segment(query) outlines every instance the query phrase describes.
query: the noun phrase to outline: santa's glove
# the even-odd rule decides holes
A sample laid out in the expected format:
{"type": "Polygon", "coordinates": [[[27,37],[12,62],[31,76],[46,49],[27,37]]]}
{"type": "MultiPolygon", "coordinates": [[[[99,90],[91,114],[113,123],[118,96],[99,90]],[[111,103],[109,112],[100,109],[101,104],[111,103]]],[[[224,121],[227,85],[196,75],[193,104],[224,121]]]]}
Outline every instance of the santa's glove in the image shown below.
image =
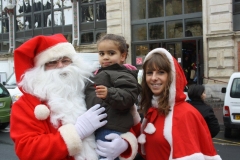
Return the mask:
{"type": "Polygon", "coordinates": [[[137,110],[137,106],[134,104],[131,109],[130,111],[133,117],[133,120],[134,126],[138,124],[141,120],[141,118],[139,112],[137,110]]]}
{"type": "Polygon", "coordinates": [[[111,140],[110,142],[106,142],[99,140],[97,140],[97,147],[96,151],[98,154],[99,155],[106,158],[99,160],[114,160],[116,158],[128,148],[128,143],[117,134],[116,133],[112,133],[105,136],[105,139],[110,140],[111,140]]]}
{"type": "Polygon", "coordinates": [[[103,119],[107,117],[107,114],[105,113],[101,113],[105,111],[105,107],[100,107],[99,103],[91,108],[83,114],[77,118],[77,120],[75,124],[75,127],[81,139],[83,139],[87,137],[92,134],[95,130],[103,126],[107,123],[107,120],[101,121],[103,119]]]}

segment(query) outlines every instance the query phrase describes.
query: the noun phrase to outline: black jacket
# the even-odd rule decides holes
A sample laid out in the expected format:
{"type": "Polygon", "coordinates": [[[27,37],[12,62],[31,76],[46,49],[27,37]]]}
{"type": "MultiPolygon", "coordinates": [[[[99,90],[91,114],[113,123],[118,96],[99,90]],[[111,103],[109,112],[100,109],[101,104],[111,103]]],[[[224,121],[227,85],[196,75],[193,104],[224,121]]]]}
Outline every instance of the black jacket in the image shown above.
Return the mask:
{"type": "Polygon", "coordinates": [[[85,93],[85,99],[88,109],[96,104],[100,104],[102,106],[106,108],[107,118],[108,122],[103,128],[114,130],[121,132],[127,132],[133,125],[133,118],[130,112],[131,108],[137,100],[139,93],[140,95],[141,87],[138,83],[137,78],[137,70],[129,70],[123,66],[118,64],[113,64],[113,65],[99,69],[97,74],[90,79],[97,85],[105,85],[108,89],[107,97],[104,100],[96,97],[95,89],[94,85],[90,83],[86,86],[85,93]]]}
{"type": "Polygon", "coordinates": [[[211,134],[212,138],[216,136],[219,132],[220,131],[220,127],[218,121],[218,119],[216,117],[212,108],[201,100],[194,100],[190,101],[187,101],[193,106],[201,113],[205,120],[207,124],[211,134]]]}

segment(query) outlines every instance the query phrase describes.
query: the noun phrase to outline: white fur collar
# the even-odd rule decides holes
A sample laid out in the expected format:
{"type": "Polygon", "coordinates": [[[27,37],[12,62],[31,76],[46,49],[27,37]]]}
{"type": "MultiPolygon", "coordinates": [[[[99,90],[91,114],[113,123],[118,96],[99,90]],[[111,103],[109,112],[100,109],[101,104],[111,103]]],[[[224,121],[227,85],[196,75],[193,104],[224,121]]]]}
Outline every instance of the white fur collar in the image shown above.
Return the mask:
{"type": "Polygon", "coordinates": [[[153,107],[158,108],[158,100],[160,96],[155,96],[153,94],[152,98],[152,101],[151,102],[153,107]]]}

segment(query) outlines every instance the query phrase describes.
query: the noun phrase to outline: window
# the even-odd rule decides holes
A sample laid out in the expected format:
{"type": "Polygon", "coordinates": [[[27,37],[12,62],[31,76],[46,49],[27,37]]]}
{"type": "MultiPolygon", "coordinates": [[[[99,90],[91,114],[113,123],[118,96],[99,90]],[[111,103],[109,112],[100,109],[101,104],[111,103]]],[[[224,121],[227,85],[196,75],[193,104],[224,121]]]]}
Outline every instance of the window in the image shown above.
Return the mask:
{"type": "Polygon", "coordinates": [[[233,8],[233,13],[235,14],[239,14],[240,12],[240,0],[234,0],[233,5],[234,3],[233,8]]]}
{"type": "Polygon", "coordinates": [[[100,35],[105,34],[106,34],[106,1],[104,0],[82,0],[80,3],[80,30],[81,36],[80,40],[81,44],[84,44],[95,43],[100,35]]]}
{"type": "Polygon", "coordinates": [[[202,0],[186,0],[183,2],[185,2],[184,6],[185,14],[187,13],[202,12],[202,0]]]}
{"type": "Polygon", "coordinates": [[[182,14],[182,0],[165,0],[166,2],[165,1],[166,5],[166,11],[165,9],[166,13],[166,16],[169,16],[182,14]]]}
{"type": "Polygon", "coordinates": [[[146,17],[146,0],[131,0],[131,13],[132,17],[131,18],[132,20],[136,20],[145,19],[146,17]]]}
{"type": "Polygon", "coordinates": [[[198,19],[186,19],[185,22],[185,37],[200,36],[204,35],[203,34],[202,27],[202,19],[200,18],[198,19]]]}
{"type": "Polygon", "coordinates": [[[179,38],[183,37],[183,28],[182,21],[170,21],[168,22],[167,23],[167,38],[179,38]]]}
{"type": "Polygon", "coordinates": [[[240,98],[240,79],[239,78],[235,78],[233,81],[230,92],[230,96],[233,98],[240,98]]]}
{"type": "Polygon", "coordinates": [[[132,63],[137,65],[137,68],[141,66],[143,61],[146,54],[153,49],[161,47],[172,49],[174,45],[175,50],[171,53],[181,61],[182,49],[182,43],[184,40],[201,39],[203,34],[202,19],[202,0],[131,0],[131,26],[132,34],[131,38],[132,42],[132,63]]]}
{"type": "MultiPolygon", "coordinates": [[[[36,0],[30,1],[32,0],[18,0],[16,6],[16,30],[17,32],[42,29],[53,27],[61,26],[63,27],[67,25],[72,25],[72,13],[72,4],[71,0],[36,0]]],[[[39,34],[45,34],[54,33],[54,31],[47,29],[50,31],[46,32],[43,29],[43,32],[39,32],[39,34]]],[[[59,31],[64,34],[64,29],[63,29],[59,31]]],[[[37,30],[36,32],[33,33],[37,33],[37,30]]],[[[30,35],[33,36],[35,35],[30,35]]]]}
{"type": "Polygon", "coordinates": [[[239,23],[240,15],[240,0],[233,0],[233,30],[235,31],[239,31],[240,29],[240,21],[239,23]]]}
{"type": "Polygon", "coordinates": [[[165,16],[164,15],[163,0],[148,0],[148,8],[152,8],[150,9],[148,9],[148,17],[150,18],[161,17],[165,16]]]}
{"type": "Polygon", "coordinates": [[[134,25],[132,28],[132,32],[134,42],[135,41],[140,41],[147,40],[147,29],[145,24],[140,24],[142,25],[134,25]]]}
{"type": "Polygon", "coordinates": [[[9,40],[8,42],[9,36],[9,24],[8,13],[8,9],[6,8],[7,4],[7,0],[0,0],[0,52],[7,52],[9,49],[9,40]]]}
{"type": "Polygon", "coordinates": [[[164,39],[164,24],[162,23],[150,23],[148,29],[149,27],[149,38],[150,40],[159,39],[164,39]]]}
{"type": "Polygon", "coordinates": [[[0,0],[1,18],[0,16],[0,33],[8,33],[9,31],[9,22],[7,10],[6,5],[7,7],[7,1],[5,0],[0,0]]]}
{"type": "Polygon", "coordinates": [[[202,36],[202,18],[201,20],[202,14],[202,0],[131,0],[132,38],[133,42],[153,40],[160,40],[176,38],[192,37],[197,36],[202,36]]]}

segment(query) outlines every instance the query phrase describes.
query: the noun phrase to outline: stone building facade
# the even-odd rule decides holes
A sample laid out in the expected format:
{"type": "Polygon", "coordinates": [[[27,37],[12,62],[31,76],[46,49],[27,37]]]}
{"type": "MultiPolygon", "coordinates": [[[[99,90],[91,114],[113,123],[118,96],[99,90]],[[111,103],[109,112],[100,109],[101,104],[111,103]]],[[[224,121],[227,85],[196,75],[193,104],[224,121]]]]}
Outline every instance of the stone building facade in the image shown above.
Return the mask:
{"type": "Polygon", "coordinates": [[[232,0],[217,0],[219,1],[211,0],[203,0],[203,27],[204,35],[203,33],[204,51],[204,59],[205,63],[204,68],[204,75],[207,77],[204,81],[209,94],[213,97],[219,97],[222,99],[224,98],[224,94],[221,93],[221,88],[226,86],[230,76],[234,72],[239,72],[239,45],[240,31],[233,31],[233,5],[232,0]]]}
{"type": "MultiPolygon", "coordinates": [[[[202,79],[201,84],[205,84],[208,97],[218,97],[223,100],[224,96],[221,92],[221,88],[226,86],[231,73],[239,71],[240,63],[239,55],[240,53],[240,31],[233,30],[233,23],[234,19],[233,14],[233,4],[234,0],[203,0],[201,5],[202,9],[199,19],[202,21],[202,25],[197,24],[189,26],[185,25],[177,27],[173,27],[173,29],[167,29],[163,27],[161,31],[162,35],[159,33],[157,36],[165,38],[158,41],[162,43],[155,47],[166,47],[171,41],[172,36],[176,41],[181,43],[175,43],[175,52],[179,53],[182,50],[182,41],[193,40],[186,35],[184,37],[182,34],[190,30],[193,37],[196,37],[202,44],[202,55],[203,59],[202,70],[202,79]],[[171,40],[164,40],[167,36],[171,40]]],[[[106,32],[117,34],[124,36],[130,45],[127,62],[136,65],[136,59],[140,56],[144,55],[150,48],[147,51],[144,45],[137,46],[142,43],[140,41],[134,41],[135,30],[134,26],[135,22],[131,18],[133,8],[137,8],[140,6],[131,6],[133,5],[147,2],[144,0],[106,0],[106,32]],[[137,54],[137,49],[142,49],[137,54]]],[[[176,7],[171,10],[166,6],[169,5],[166,0],[160,0],[165,6],[166,14],[174,14],[173,11],[178,12],[180,5],[185,6],[186,3],[194,3],[194,0],[172,0],[171,5],[176,7]]],[[[77,52],[97,52],[96,43],[87,44],[73,43],[77,52]]],[[[80,14],[77,9],[76,6],[72,14],[75,20],[72,32],[73,38],[75,37],[79,38],[81,33],[75,28],[81,25],[77,25],[80,14]]],[[[0,54],[0,61],[12,60],[13,53],[13,52],[0,54]]],[[[139,35],[143,38],[152,32],[150,32],[145,35],[146,31],[143,27],[142,30],[143,34],[139,35]]],[[[152,40],[145,39],[146,42],[152,43],[152,40]]],[[[80,1],[72,0],[77,4],[82,2],[80,1]]],[[[157,43],[152,44],[154,45],[148,44],[148,46],[153,46],[157,43]]],[[[183,7],[185,11],[188,9],[183,7]]],[[[171,27],[170,23],[167,27],[171,27]]],[[[168,24],[167,20],[164,23],[168,24]]],[[[154,11],[158,13],[158,10],[154,11]]],[[[140,22],[136,22],[137,25],[140,22]]],[[[139,69],[142,66],[138,66],[139,69]]],[[[161,13],[161,8],[159,10],[161,13]]],[[[197,13],[195,15],[199,16],[197,13]]]]}

